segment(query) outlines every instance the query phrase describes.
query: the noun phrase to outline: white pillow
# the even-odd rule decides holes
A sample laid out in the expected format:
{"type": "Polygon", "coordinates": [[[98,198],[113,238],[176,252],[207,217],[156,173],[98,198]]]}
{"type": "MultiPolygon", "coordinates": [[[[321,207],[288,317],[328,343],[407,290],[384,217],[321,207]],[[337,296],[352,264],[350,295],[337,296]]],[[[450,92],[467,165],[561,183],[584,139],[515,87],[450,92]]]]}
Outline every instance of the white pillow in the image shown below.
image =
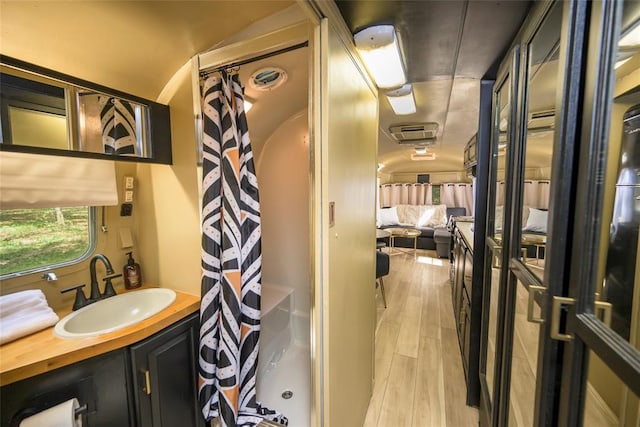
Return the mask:
{"type": "Polygon", "coordinates": [[[382,208],[379,212],[380,226],[394,225],[398,225],[399,223],[398,215],[396,206],[389,208],[382,208]]]}
{"type": "Polygon", "coordinates": [[[544,211],[530,207],[526,225],[523,230],[526,231],[530,231],[546,233],[547,231],[548,211],[544,211]]]}

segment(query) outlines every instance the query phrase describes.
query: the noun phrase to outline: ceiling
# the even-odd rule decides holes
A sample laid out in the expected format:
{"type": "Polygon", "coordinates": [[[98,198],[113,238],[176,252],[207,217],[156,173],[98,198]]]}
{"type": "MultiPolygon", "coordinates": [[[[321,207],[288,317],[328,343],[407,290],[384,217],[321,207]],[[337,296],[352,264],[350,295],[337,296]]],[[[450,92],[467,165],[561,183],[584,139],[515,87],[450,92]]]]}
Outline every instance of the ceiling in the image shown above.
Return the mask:
{"type": "MultiPolygon", "coordinates": [[[[373,24],[388,23],[395,25],[403,49],[409,81],[413,83],[418,112],[407,116],[395,116],[385,96],[380,96],[379,160],[385,167],[382,172],[417,172],[462,171],[462,148],[477,130],[480,78],[492,76],[520,26],[530,5],[529,1],[415,1],[337,0],[337,5],[352,33],[373,24]],[[392,124],[425,121],[438,122],[437,144],[430,149],[437,154],[436,161],[411,162],[412,147],[399,147],[390,136],[389,128],[392,124]]],[[[243,1],[242,13],[237,13],[237,1],[90,2],[64,1],[16,1],[0,0],[0,50],[3,54],[150,99],[157,99],[173,76],[195,54],[211,48],[242,30],[295,5],[293,1],[243,1]],[[218,18],[222,16],[234,16],[234,20],[218,18]]],[[[292,54],[291,65],[283,64],[292,78],[287,87],[294,86],[302,72],[296,64],[304,64],[307,48],[292,54]]],[[[256,104],[253,116],[265,108],[266,102],[256,104]]],[[[261,141],[262,132],[256,128],[254,139],[261,141]]],[[[242,71],[253,71],[259,64],[244,67],[242,71]]],[[[295,107],[303,108],[304,100],[298,100],[295,107]]],[[[271,95],[282,95],[284,88],[271,95]]],[[[275,57],[268,65],[278,64],[275,57]]]]}
{"type": "Polygon", "coordinates": [[[281,11],[294,4],[294,0],[247,0],[242,2],[242,13],[237,13],[239,3],[232,1],[31,1],[0,0],[0,52],[6,55],[149,99],[156,99],[173,75],[196,54],[202,52],[262,19],[281,11]]]}
{"type": "Polygon", "coordinates": [[[408,82],[413,84],[417,110],[413,115],[395,116],[383,92],[380,96],[380,116],[378,161],[384,165],[382,173],[461,171],[463,167],[462,153],[465,145],[477,130],[480,80],[484,78],[492,78],[528,12],[531,1],[430,1],[336,0],[337,5],[352,33],[376,24],[394,24],[405,60],[408,82]],[[434,161],[410,161],[414,147],[398,145],[388,131],[392,123],[437,122],[439,126],[435,145],[428,148],[437,155],[434,161]]]}

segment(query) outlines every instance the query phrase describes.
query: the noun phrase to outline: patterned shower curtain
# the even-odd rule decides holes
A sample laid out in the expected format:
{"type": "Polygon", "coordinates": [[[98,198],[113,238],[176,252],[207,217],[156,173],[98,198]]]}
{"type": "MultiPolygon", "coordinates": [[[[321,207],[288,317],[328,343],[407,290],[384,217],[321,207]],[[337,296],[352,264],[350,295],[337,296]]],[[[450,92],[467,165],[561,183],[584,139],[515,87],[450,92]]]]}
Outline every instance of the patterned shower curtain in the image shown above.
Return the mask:
{"type": "Polygon", "coordinates": [[[131,155],[136,154],[135,149],[137,141],[136,132],[136,123],[134,107],[127,101],[107,96],[99,95],[98,101],[100,109],[104,153],[108,154],[131,155]]]}
{"type": "Polygon", "coordinates": [[[204,135],[203,141],[202,268],[199,357],[199,403],[206,421],[218,416],[223,427],[254,426],[264,419],[287,425],[287,418],[261,406],[256,399],[256,372],[258,364],[258,345],[260,332],[261,246],[260,211],[257,184],[244,107],[243,89],[237,75],[230,76],[222,71],[221,76],[213,75],[204,80],[202,95],[204,135]]]}

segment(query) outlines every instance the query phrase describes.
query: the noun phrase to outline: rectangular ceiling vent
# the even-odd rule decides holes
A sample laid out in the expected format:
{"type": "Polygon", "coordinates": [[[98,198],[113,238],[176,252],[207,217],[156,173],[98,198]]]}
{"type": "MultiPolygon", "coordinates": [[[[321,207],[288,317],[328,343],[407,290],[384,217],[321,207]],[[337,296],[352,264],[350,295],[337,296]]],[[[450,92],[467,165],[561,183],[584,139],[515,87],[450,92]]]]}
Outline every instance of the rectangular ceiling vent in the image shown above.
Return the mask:
{"type": "Polygon", "coordinates": [[[532,112],[529,119],[528,124],[528,129],[553,129],[555,121],[555,110],[551,109],[537,112],[532,112]]]}
{"type": "Polygon", "coordinates": [[[426,122],[424,123],[411,123],[394,125],[390,126],[389,130],[393,138],[400,144],[427,145],[434,145],[438,129],[438,123],[432,122],[426,122]]]}

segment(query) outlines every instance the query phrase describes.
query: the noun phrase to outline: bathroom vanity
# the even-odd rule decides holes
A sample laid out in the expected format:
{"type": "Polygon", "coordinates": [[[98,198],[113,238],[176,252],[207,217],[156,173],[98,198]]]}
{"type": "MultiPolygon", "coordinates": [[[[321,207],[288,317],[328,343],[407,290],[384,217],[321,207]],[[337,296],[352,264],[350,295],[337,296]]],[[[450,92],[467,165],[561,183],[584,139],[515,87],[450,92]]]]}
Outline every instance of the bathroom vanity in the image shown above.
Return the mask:
{"type": "Polygon", "coordinates": [[[0,398],[1,402],[0,421],[1,426],[18,426],[22,418],[76,397],[81,405],[88,405],[82,421],[88,426],[205,426],[197,401],[197,374],[196,367],[199,297],[177,292],[176,300],[165,310],[139,323],[111,333],[93,337],[77,339],[64,339],[56,337],[50,328],[0,347],[0,398]]]}

